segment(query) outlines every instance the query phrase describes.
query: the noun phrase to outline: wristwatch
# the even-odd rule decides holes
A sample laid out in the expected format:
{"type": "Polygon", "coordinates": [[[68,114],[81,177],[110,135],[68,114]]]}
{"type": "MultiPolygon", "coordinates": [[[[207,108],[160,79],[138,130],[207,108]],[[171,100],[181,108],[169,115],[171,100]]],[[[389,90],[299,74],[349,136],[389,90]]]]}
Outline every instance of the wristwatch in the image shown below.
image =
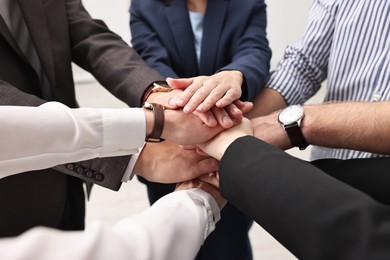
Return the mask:
{"type": "Polygon", "coordinates": [[[293,105],[283,109],[278,116],[278,120],[287,133],[291,142],[295,147],[299,147],[300,150],[304,150],[308,145],[308,144],[303,135],[301,129],[301,121],[304,116],[304,110],[302,106],[298,105],[293,105]]]}
{"type": "Polygon", "coordinates": [[[154,82],[152,86],[145,92],[143,101],[145,102],[152,93],[161,92],[169,92],[173,90],[174,89],[167,84],[168,83],[162,82],[154,82]]]}
{"type": "Polygon", "coordinates": [[[164,107],[158,104],[153,103],[145,102],[143,107],[152,110],[154,115],[154,125],[151,134],[147,137],[145,139],[146,142],[153,142],[155,143],[164,141],[165,140],[161,138],[162,131],[163,133],[164,123],[164,107]]]}

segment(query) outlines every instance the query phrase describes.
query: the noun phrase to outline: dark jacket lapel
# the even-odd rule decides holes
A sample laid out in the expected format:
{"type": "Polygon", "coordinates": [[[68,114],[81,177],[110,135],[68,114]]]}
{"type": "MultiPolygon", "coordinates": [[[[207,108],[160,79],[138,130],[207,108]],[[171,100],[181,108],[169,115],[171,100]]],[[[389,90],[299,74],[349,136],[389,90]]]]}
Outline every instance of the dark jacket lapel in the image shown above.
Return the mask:
{"type": "Polygon", "coordinates": [[[173,0],[171,4],[167,6],[165,11],[168,22],[175,40],[176,46],[177,49],[185,67],[186,75],[198,75],[197,59],[196,56],[194,42],[194,38],[186,4],[186,1],[180,0],[173,0]]]}
{"type": "Polygon", "coordinates": [[[204,17],[202,42],[200,62],[200,75],[213,75],[216,71],[215,64],[218,47],[223,25],[225,20],[226,13],[228,4],[228,0],[213,0],[208,2],[205,17],[204,17]]]}
{"type": "Polygon", "coordinates": [[[7,25],[3,19],[1,15],[0,16],[0,33],[9,44],[19,55],[22,58],[27,62],[27,61],[25,58],[25,57],[18,46],[16,42],[7,25]]]}
{"type": "Polygon", "coordinates": [[[18,0],[20,4],[20,7],[28,28],[43,69],[45,72],[51,86],[55,86],[55,82],[54,63],[52,50],[50,42],[51,42],[49,33],[45,17],[46,15],[43,8],[41,0],[18,0]]]}

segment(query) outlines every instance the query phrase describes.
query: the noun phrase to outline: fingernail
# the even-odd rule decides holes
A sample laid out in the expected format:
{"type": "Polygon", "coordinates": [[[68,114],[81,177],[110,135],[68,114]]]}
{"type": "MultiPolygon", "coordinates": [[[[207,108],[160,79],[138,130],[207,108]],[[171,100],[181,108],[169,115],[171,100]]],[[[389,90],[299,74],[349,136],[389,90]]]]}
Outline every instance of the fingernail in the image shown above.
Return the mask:
{"type": "Polygon", "coordinates": [[[190,112],[191,111],[191,107],[189,106],[185,106],[183,109],[184,112],[190,112]]]}
{"type": "Polygon", "coordinates": [[[240,113],[242,111],[237,108],[234,108],[233,111],[235,113],[240,113]]]}
{"type": "Polygon", "coordinates": [[[230,118],[229,116],[224,116],[223,119],[223,123],[227,123],[225,124],[229,123],[233,123],[233,122],[230,118]]]}
{"type": "Polygon", "coordinates": [[[176,104],[179,106],[184,106],[184,101],[180,99],[176,101],[176,104]]]}
{"type": "Polygon", "coordinates": [[[209,116],[208,118],[208,122],[211,124],[213,124],[217,123],[214,117],[215,116],[209,116]]]}
{"type": "Polygon", "coordinates": [[[197,107],[197,111],[202,112],[204,111],[204,105],[202,104],[197,107]]]}
{"type": "Polygon", "coordinates": [[[176,105],[176,101],[174,97],[170,99],[169,98],[168,104],[171,106],[175,106],[176,105]]]}

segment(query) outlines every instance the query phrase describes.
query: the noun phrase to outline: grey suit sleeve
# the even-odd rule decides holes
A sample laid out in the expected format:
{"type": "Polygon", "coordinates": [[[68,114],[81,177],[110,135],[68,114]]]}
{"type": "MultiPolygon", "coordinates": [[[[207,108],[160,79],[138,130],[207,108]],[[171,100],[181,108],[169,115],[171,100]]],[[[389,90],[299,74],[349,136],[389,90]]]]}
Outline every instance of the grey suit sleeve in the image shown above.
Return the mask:
{"type": "Polygon", "coordinates": [[[300,259],[390,259],[390,207],[375,200],[366,194],[326,174],[311,164],[293,157],[253,137],[244,137],[237,140],[230,146],[221,160],[220,169],[220,187],[222,195],[264,228],[282,244],[300,259]]]}
{"type": "Polygon", "coordinates": [[[42,99],[41,99],[34,95],[29,94],[24,92],[4,81],[0,80],[0,105],[7,106],[5,105],[18,106],[37,106],[41,105],[46,102],[48,102],[42,99]]]}

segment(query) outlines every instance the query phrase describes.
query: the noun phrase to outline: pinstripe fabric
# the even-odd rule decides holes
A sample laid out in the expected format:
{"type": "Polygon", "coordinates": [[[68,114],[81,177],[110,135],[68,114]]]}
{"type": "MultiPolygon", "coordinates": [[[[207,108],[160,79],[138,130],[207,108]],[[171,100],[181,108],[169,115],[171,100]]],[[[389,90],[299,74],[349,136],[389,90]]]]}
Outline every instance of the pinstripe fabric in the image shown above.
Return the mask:
{"type": "MultiPolygon", "coordinates": [[[[316,93],[324,80],[328,80],[325,101],[337,100],[342,101],[361,101],[372,102],[390,99],[390,0],[314,0],[309,15],[309,20],[304,37],[296,43],[287,47],[284,57],[270,77],[267,86],[276,90],[281,93],[289,104],[296,104],[303,103],[316,93]]],[[[381,156],[363,152],[340,149],[332,149],[320,147],[313,147],[312,159],[325,158],[360,158],[381,156]]]]}

